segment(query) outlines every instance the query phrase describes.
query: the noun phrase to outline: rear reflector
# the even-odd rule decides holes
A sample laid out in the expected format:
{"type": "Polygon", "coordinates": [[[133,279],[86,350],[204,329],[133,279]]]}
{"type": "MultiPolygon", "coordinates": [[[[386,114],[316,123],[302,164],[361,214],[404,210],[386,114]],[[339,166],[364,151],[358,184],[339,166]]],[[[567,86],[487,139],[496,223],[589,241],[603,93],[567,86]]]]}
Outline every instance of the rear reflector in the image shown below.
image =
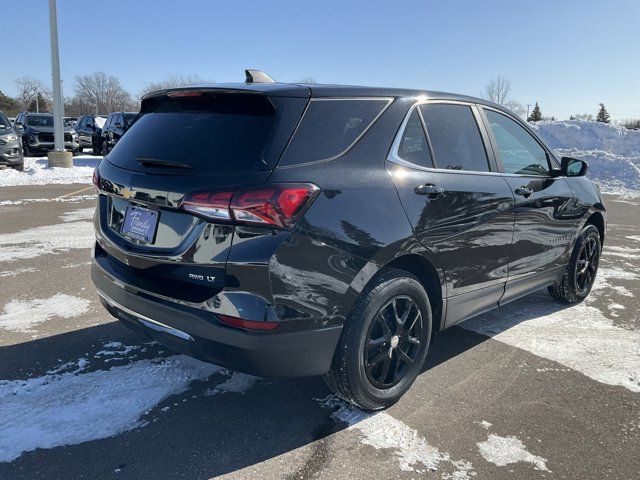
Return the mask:
{"type": "Polygon", "coordinates": [[[256,330],[273,330],[277,328],[281,324],[278,322],[256,321],[246,320],[236,317],[219,314],[216,314],[220,321],[230,326],[247,329],[256,330]]]}
{"type": "Polygon", "coordinates": [[[305,184],[272,184],[259,187],[243,187],[234,191],[196,192],[187,194],[181,204],[182,209],[210,219],[220,220],[252,225],[260,225],[281,228],[291,228],[318,194],[320,190],[316,185],[304,183],[305,184]]]}

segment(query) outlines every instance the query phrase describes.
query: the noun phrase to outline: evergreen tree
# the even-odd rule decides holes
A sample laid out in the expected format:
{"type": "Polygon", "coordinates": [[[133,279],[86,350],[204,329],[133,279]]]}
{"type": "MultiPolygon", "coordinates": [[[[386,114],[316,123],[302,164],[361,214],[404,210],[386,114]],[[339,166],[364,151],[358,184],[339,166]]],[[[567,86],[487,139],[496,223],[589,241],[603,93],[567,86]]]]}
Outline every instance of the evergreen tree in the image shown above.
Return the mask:
{"type": "Polygon", "coordinates": [[[535,122],[539,121],[543,119],[542,115],[541,110],[537,102],[536,102],[534,107],[531,113],[527,119],[528,122],[535,122]]]}
{"type": "Polygon", "coordinates": [[[0,111],[4,111],[7,115],[11,115],[14,111],[18,109],[18,102],[14,99],[6,95],[0,90],[0,111]]]}
{"type": "Polygon", "coordinates": [[[606,123],[610,123],[610,116],[607,111],[603,103],[600,103],[600,109],[596,117],[596,121],[599,122],[606,123]]]}
{"type": "Polygon", "coordinates": [[[27,111],[34,112],[47,112],[49,107],[47,99],[40,93],[37,93],[36,98],[34,98],[28,107],[27,111]]]}

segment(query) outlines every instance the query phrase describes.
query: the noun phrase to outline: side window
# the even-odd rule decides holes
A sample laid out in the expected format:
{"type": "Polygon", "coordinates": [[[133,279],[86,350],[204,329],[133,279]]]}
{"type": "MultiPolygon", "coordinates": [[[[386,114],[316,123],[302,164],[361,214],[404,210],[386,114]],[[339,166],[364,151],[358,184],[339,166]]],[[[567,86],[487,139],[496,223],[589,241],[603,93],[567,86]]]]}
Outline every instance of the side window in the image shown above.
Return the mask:
{"type": "Polygon", "coordinates": [[[484,109],[485,113],[496,141],[499,153],[504,169],[504,173],[526,175],[538,175],[545,176],[549,174],[549,165],[546,152],[530,133],[516,122],[506,116],[491,110],[484,109]]]}
{"type": "Polygon", "coordinates": [[[280,164],[282,166],[307,163],[332,158],[345,152],[373,122],[388,104],[388,99],[334,99],[316,100],[312,99],[290,143],[285,152],[280,164]]]}
{"type": "Polygon", "coordinates": [[[449,104],[428,104],[420,106],[433,152],[435,163],[438,168],[457,170],[486,172],[490,170],[487,156],[480,132],[471,108],[465,105],[449,104]]]}
{"type": "Polygon", "coordinates": [[[403,132],[401,140],[398,147],[398,156],[404,160],[413,164],[424,167],[433,167],[433,163],[431,157],[427,140],[417,109],[413,109],[403,132]]]}

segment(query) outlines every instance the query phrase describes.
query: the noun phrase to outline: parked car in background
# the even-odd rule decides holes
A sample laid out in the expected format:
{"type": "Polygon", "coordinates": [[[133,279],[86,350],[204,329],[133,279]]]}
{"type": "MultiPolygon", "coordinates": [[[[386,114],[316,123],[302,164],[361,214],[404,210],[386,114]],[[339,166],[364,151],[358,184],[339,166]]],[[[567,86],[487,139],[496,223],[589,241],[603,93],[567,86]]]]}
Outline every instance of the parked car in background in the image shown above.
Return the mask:
{"type": "MultiPolygon", "coordinates": [[[[14,126],[15,131],[21,138],[24,155],[29,156],[45,153],[54,149],[54,121],[53,114],[45,113],[38,113],[20,112],[16,118],[14,126]]],[[[75,154],[79,152],[79,145],[77,142],[77,135],[75,131],[72,127],[64,126],[64,149],[75,154]]]]}
{"type": "Polygon", "coordinates": [[[138,114],[134,112],[115,112],[109,114],[102,130],[101,138],[102,150],[102,154],[105,155],[112,149],[124,134],[138,114]]]}
{"type": "Polygon", "coordinates": [[[447,93],[388,88],[250,82],[245,83],[177,88],[150,93],[143,97],[139,118],[93,174],[99,193],[92,277],[105,308],[120,321],[177,351],[255,376],[291,376],[324,375],[328,386],[342,398],[370,411],[391,405],[405,393],[423,369],[433,333],[545,287],[560,302],[572,305],[588,297],[595,280],[606,227],[606,211],[598,188],[586,177],[587,162],[566,157],[559,159],[523,121],[503,107],[481,99],[447,93]]]}
{"type": "Polygon", "coordinates": [[[74,127],[78,119],[77,117],[63,117],[63,121],[65,126],[72,127],[74,127]]]}
{"type": "Polygon", "coordinates": [[[97,155],[101,155],[102,151],[102,129],[108,117],[99,115],[83,115],[78,120],[75,126],[75,129],[78,135],[79,150],[81,151],[85,148],[92,148],[93,154],[97,155]]]}
{"type": "Polygon", "coordinates": [[[0,111],[0,167],[5,166],[20,170],[24,170],[24,162],[21,142],[19,137],[14,130],[11,123],[4,113],[0,111]]]}

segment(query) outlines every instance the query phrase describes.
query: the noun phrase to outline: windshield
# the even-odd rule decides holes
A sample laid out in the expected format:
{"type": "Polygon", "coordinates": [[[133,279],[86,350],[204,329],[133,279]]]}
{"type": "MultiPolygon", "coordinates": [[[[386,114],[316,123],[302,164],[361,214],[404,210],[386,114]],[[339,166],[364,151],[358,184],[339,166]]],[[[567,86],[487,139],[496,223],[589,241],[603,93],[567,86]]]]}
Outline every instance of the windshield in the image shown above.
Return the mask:
{"type": "Polygon", "coordinates": [[[11,127],[11,126],[6,116],[2,113],[0,113],[0,129],[6,129],[11,127]]]}
{"type": "Polygon", "coordinates": [[[53,127],[53,116],[47,115],[28,115],[26,121],[27,125],[31,126],[40,127],[53,127]]]}

